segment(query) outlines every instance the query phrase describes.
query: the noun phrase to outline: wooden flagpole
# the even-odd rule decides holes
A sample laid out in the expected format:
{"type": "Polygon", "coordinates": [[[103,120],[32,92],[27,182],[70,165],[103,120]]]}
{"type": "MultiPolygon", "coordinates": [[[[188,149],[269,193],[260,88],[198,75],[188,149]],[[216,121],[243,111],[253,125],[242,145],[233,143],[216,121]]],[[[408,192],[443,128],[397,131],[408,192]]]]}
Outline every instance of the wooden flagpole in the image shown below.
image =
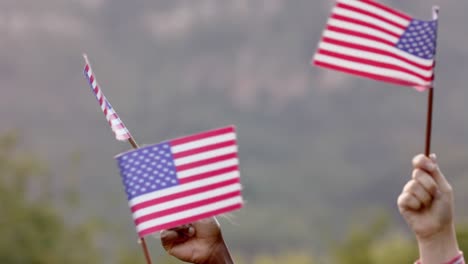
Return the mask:
{"type": "Polygon", "coordinates": [[[434,93],[434,87],[431,87],[428,92],[428,99],[427,116],[426,129],[425,148],[425,152],[424,152],[427,157],[430,155],[431,144],[432,124],[433,101],[434,93]]]}
{"type": "MultiPolygon", "coordinates": [[[[139,240],[139,244],[141,245],[145,256],[146,262],[148,264],[152,264],[151,258],[149,252],[145,239],[142,236],[139,240]]],[[[131,133],[128,141],[130,144],[134,149],[138,149],[139,147],[137,143],[131,135],[131,133]]],[[[91,65],[88,58],[86,54],[83,54],[83,57],[85,61],[85,63],[91,67],[91,65]]]]}
{"type": "MultiPolygon", "coordinates": [[[[429,157],[431,150],[431,146],[432,124],[433,111],[434,89],[434,85],[431,86],[428,92],[427,113],[426,131],[425,146],[425,155],[429,157]]],[[[434,20],[438,20],[439,7],[437,6],[433,6],[433,18],[434,20]]],[[[437,43],[437,29],[436,32],[436,38],[435,43],[437,43]]],[[[435,55],[436,53],[434,50],[434,58],[435,60],[435,55]]],[[[434,71],[435,69],[435,64],[434,66],[434,71]]],[[[438,28],[438,23],[437,26],[438,28]]],[[[433,82],[434,84],[434,79],[433,82]]]]}

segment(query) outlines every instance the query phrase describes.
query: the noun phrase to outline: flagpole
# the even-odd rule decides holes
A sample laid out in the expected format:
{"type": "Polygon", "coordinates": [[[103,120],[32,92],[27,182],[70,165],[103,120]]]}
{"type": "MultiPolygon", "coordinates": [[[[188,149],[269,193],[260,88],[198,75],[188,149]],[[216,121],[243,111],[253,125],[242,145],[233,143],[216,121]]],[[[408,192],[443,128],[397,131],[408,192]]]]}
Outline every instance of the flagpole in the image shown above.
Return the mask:
{"type": "Polygon", "coordinates": [[[428,101],[427,116],[426,129],[425,148],[425,155],[428,156],[430,155],[431,144],[432,124],[433,103],[434,93],[434,87],[431,87],[428,92],[428,101]]]}
{"type": "MultiPolygon", "coordinates": [[[[425,155],[429,157],[431,150],[431,146],[432,126],[433,112],[434,90],[434,81],[433,79],[433,84],[430,88],[428,92],[427,111],[426,133],[425,144],[425,155]]],[[[437,6],[433,6],[433,18],[434,20],[438,20],[439,7],[437,6]]],[[[437,43],[437,29],[436,32],[436,38],[435,43],[437,43]]],[[[434,52],[434,62],[435,60],[436,49],[434,52]]],[[[437,28],[438,26],[438,21],[437,23],[437,28]]],[[[435,65],[434,67],[434,72],[435,70],[435,65]]]]}
{"type": "MultiPolygon", "coordinates": [[[[144,237],[140,237],[142,238],[139,238],[139,243],[142,247],[146,261],[147,264],[152,264],[151,257],[145,240],[144,237]]],[[[130,144],[134,149],[138,149],[139,147],[137,143],[131,134],[129,135],[128,141],[130,144]]],[[[86,54],[83,54],[83,57],[85,61],[85,63],[91,67],[91,65],[88,58],[86,54]]]]}

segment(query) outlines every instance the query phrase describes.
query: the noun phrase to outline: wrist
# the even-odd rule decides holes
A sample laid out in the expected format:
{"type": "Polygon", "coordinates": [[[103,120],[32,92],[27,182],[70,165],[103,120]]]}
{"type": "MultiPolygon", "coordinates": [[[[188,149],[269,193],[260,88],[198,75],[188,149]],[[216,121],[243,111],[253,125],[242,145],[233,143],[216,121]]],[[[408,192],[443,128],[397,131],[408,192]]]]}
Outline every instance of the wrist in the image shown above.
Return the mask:
{"type": "Polygon", "coordinates": [[[232,264],[234,263],[231,256],[226,244],[225,243],[223,239],[220,239],[222,240],[215,244],[210,256],[203,264],[232,264]]]}
{"type": "Polygon", "coordinates": [[[459,254],[460,252],[458,245],[454,226],[451,224],[439,232],[435,234],[430,236],[420,237],[417,238],[418,242],[420,257],[421,262],[425,264],[436,264],[445,263],[449,261],[459,254]]]}

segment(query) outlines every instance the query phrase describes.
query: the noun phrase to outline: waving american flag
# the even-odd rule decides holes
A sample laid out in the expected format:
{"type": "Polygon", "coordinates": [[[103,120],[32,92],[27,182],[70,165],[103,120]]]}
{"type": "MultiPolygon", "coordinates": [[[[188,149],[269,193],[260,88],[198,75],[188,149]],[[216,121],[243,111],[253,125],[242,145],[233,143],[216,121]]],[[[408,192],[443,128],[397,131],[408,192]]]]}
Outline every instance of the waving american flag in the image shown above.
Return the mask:
{"type": "Polygon", "coordinates": [[[107,99],[104,95],[101,89],[98,84],[89,62],[86,55],[84,55],[85,61],[86,59],[86,64],[84,69],[84,73],[91,87],[91,89],[95,96],[111,128],[115,135],[116,139],[122,141],[131,138],[131,134],[125,126],[107,99]]]}
{"type": "Polygon", "coordinates": [[[120,168],[122,179],[138,234],[142,237],[161,230],[174,227],[241,208],[243,203],[241,193],[238,155],[235,130],[233,126],[229,126],[153,145],[142,147],[136,150],[124,153],[116,157],[120,168]]]}
{"type": "Polygon", "coordinates": [[[313,59],[315,65],[381,81],[415,87],[423,90],[432,86],[434,75],[434,60],[436,49],[437,27],[437,15],[430,21],[426,21],[415,19],[406,14],[371,0],[338,0],[336,5],[333,9],[317,51],[313,59]]]}

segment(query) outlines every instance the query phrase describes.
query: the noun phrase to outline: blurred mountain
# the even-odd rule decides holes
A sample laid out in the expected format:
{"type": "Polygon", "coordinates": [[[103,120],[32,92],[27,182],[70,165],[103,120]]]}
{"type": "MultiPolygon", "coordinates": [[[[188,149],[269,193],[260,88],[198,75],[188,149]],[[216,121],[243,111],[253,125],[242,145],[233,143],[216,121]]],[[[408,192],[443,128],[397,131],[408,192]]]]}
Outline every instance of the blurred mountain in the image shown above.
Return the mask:
{"type": "MultiPolygon", "coordinates": [[[[82,53],[88,53],[98,80],[109,99],[138,141],[147,144],[227,124],[238,126],[244,192],[247,202],[245,209],[235,214],[234,224],[226,223],[227,236],[235,249],[245,251],[261,249],[267,250],[298,245],[321,248],[317,236],[340,236],[349,222],[362,221],[377,211],[386,210],[399,222],[395,200],[410,172],[410,161],[413,155],[423,151],[426,103],[426,95],[403,87],[397,87],[310,67],[310,62],[333,1],[279,0],[197,0],[124,1],[120,0],[44,0],[40,1],[0,0],[0,82],[2,89],[0,100],[0,132],[16,129],[22,133],[28,147],[33,148],[51,163],[58,189],[66,172],[68,158],[74,153],[81,153],[80,177],[76,181],[85,199],[86,210],[133,235],[133,228],[113,156],[129,148],[128,144],[115,141],[84,79],[82,53]]],[[[468,185],[466,162],[468,127],[465,116],[468,111],[464,72],[468,72],[468,53],[462,44],[468,42],[468,34],[464,34],[466,2],[452,0],[436,3],[419,0],[410,2],[395,0],[385,2],[422,18],[430,18],[432,4],[440,4],[441,11],[434,121],[433,147],[447,175],[454,183],[459,205],[468,202],[468,194],[462,192],[468,185]]],[[[468,210],[458,206],[459,219],[468,217],[468,210]]]]}

